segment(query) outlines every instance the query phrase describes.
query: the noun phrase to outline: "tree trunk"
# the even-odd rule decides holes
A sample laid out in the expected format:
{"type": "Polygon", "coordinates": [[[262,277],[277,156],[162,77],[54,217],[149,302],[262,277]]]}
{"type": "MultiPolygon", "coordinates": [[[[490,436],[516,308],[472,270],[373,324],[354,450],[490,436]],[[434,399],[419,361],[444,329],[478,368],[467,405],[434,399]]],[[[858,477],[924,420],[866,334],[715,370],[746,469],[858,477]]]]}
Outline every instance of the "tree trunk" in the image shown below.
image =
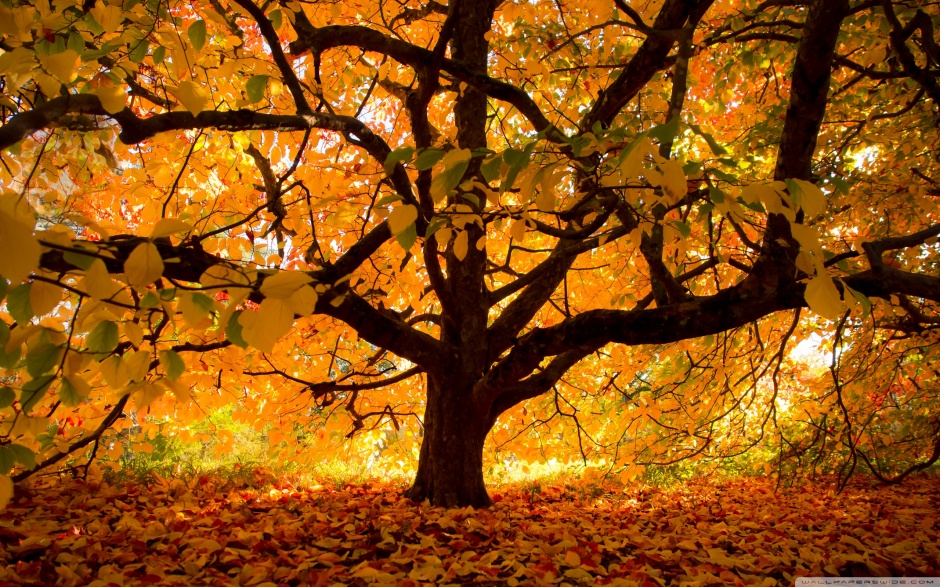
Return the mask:
{"type": "Polygon", "coordinates": [[[473,408],[468,400],[473,384],[451,378],[441,382],[429,376],[427,404],[424,419],[424,436],[420,451],[417,474],[413,485],[404,495],[415,501],[429,500],[432,505],[447,507],[475,506],[480,507],[492,504],[483,481],[483,450],[490,423],[486,413],[473,408]]]}

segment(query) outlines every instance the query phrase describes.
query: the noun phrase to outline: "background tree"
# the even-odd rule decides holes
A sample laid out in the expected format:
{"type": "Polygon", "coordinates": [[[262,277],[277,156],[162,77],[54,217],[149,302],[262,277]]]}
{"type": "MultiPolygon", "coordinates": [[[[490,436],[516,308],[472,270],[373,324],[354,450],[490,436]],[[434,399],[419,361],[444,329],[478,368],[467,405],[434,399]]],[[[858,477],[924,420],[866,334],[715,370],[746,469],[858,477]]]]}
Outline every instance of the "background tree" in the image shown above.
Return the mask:
{"type": "Polygon", "coordinates": [[[521,423],[531,450],[550,448],[553,417],[569,420],[583,457],[586,439],[615,452],[613,463],[631,477],[645,464],[729,456],[773,435],[787,461],[813,470],[833,445],[852,467],[861,461],[888,480],[937,460],[940,441],[935,368],[940,280],[937,267],[937,75],[940,59],[933,29],[940,12],[934,3],[821,1],[501,2],[497,0],[314,2],[68,0],[0,4],[4,190],[0,218],[4,307],[0,335],[7,387],[0,390],[2,470],[16,480],[79,455],[94,459],[104,434],[130,409],[184,423],[223,403],[236,403],[243,418],[276,425],[272,442],[327,419],[346,427],[416,433],[421,443],[416,479],[407,496],[445,506],[488,504],[482,459],[487,436],[502,443],[521,423]],[[829,370],[799,371],[786,345],[834,330],[829,370]]]}

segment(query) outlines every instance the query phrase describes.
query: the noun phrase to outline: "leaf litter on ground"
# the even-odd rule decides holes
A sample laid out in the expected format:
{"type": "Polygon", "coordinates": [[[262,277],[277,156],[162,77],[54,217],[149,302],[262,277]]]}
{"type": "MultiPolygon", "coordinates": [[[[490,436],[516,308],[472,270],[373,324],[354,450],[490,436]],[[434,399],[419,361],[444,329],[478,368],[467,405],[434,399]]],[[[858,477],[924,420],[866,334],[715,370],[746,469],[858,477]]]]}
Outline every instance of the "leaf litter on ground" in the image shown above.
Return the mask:
{"type": "Polygon", "coordinates": [[[262,490],[233,487],[203,476],[194,482],[160,479],[148,485],[92,483],[75,480],[53,487],[23,488],[0,516],[0,585],[124,586],[139,585],[250,585],[259,587],[357,585],[591,585],[656,586],[741,585],[790,586],[798,576],[940,576],[940,485],[936,477],[923,477],[895,487],[876,486],[856,480],[840,495],[829,481],[779,488],[771,478],[742,478],[720,481],[697,480],[674,488],[573,485],[515,486],[495,493],[492,508],[441,509],[400,498],[401,486],[383,484],[324,487],[275,483],[262,490]]]}

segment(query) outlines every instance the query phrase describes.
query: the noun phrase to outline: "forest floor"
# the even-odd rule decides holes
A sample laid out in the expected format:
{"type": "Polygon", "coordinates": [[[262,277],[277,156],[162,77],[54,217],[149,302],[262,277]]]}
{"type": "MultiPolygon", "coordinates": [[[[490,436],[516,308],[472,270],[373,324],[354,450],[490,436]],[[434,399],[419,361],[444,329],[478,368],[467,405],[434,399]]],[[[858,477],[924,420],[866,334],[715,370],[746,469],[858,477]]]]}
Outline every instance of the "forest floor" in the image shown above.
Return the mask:
{"type": "Polygon", "coordinates": [[[232,487],[206,476],[192,481],[161,480],[149,485],[70,482],[55,487],[21,488],[0,517],[0,585],[251,585],[260,587],[374,584],[406,586],[455,584],[512,585],[792,585],[798,576],[940,576],[940,478],[914,478],[897,487],[880,487],[856,480],[840,495],[829,481],[778,489],[771,478],[752,478],[692,482],[670,488],[622,487],[580,484],[520,486],[493,492],[493,508],[444,510],[400,498],[401,487],[383,484],[336,487],[273,485],[261,490],[232,487]]]}

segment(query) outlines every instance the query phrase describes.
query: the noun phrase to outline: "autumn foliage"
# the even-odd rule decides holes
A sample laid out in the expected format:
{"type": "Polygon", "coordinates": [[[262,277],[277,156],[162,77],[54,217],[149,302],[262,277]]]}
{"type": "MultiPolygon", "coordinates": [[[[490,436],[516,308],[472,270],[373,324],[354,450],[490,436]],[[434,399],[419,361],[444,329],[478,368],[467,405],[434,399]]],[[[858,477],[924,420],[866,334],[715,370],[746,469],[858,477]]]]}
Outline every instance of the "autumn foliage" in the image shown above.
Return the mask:
{"type": "MultiPolygon", "coordinates": [[[[937,5],[905,2],[665,0],[630,2],[495,0],[408,1],[100,0],[10,0],[0,3],[0,275],[0,505],[11,498],[14,482],[59,471],[82,479],[97,460],[109,467],[160,438],[214,442],[222,454],[235,442],[230,429],[193,427],[221,410],[265,438],[278,459],[310,464],[336,455],[338,445],[363,462],[417,469],[407,497],[448,507],[489,505],[483,469],[540,462],[581,463],[592,474],[632,482],[660,467],[694,466],[775,472],[783,478],[832,473],[842,485],[858,470],[894,484],[940,459],[940,321],[938,107],[937,5]]],[[[574,555],[590,561],[598,553],[580,545],[574,555]]]]}
{"type": "Polygon", "coordinates": [[[834,482],[779,489],[770,480],[700,481],[667,491],[580,484],[533,486],[496,492],[492,508],[435,508],[398,497],[399,486],[295,487],[287,485],[261,492],[204,481],[190,485],[176,480],[145,487],[68,483],[55,494],[47,491],[18,497],[0,526],[0,580],[15,584],[102,585],[346,585],[582,585],[659,586],[663,585],[792,586],[797,576],[936,577],[940,568],[940,523],[935,514],[940,503],[936,482],[913,483],[901,490],[853,483],[850,493],[836,494],[834,482]]]}

